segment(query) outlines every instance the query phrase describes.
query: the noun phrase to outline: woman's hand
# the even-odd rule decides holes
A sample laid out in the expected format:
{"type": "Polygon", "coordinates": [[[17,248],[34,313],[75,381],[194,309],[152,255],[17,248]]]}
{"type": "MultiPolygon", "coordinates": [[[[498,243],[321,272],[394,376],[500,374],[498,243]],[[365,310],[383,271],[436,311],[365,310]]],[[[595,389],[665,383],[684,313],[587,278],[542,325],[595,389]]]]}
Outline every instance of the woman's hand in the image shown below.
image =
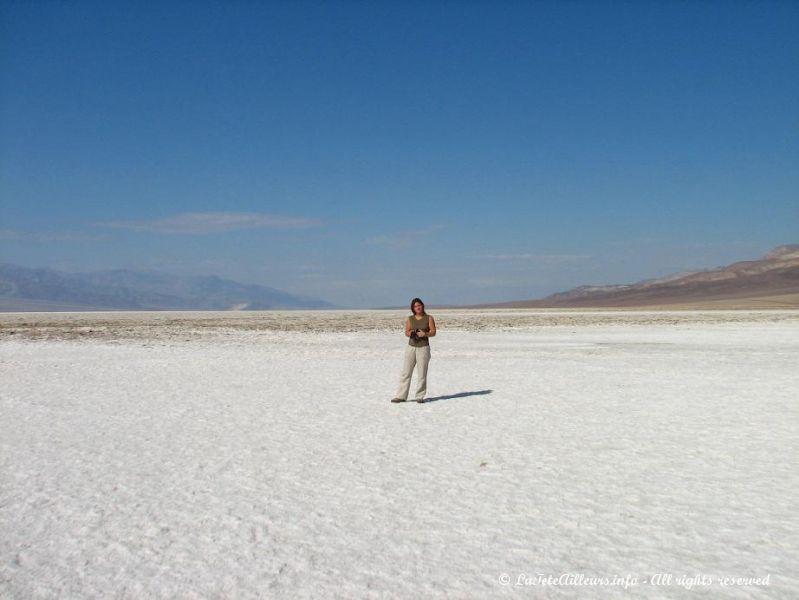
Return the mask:
{"type": "Polygon", "coordinates": [[[417,334],[420,337],[426,337],[426,332],[420,330],[417,334]]]}

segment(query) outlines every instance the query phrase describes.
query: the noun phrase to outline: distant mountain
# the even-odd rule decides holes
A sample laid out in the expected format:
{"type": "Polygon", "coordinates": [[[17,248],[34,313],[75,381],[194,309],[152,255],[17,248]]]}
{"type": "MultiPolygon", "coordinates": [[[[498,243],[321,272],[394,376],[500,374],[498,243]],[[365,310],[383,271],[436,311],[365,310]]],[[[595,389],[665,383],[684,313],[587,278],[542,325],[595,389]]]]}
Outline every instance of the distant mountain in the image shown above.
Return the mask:
{"type": "Polygon", "coordinates": [[[799,306],[799,244],[778,246],[759,260],[737,262],[728,266],[696,271],[676,273],[662,278],[648,279],[631,284],[585,285],[566,291],[553,294],[541,299],[476,305],[470,305],[471,308],[488,307],[520,308],[525,307],[551,308],[588,307],[619,307],[663,305],[729,301],[774,297],[778,296],[786,298],[785,303],[799,306]]]}
{"type": "Polygon", "coordinates": [[[81,273],[65,273],[48,268],[30,268],[0,262],[0,311],[161,310],[246,310],[334,308],[332,304],[320,299],[298,296],[265,286],[239,283],[214,276],[179,276],[153,271],[139,271],[120,269],[81,273]]]}

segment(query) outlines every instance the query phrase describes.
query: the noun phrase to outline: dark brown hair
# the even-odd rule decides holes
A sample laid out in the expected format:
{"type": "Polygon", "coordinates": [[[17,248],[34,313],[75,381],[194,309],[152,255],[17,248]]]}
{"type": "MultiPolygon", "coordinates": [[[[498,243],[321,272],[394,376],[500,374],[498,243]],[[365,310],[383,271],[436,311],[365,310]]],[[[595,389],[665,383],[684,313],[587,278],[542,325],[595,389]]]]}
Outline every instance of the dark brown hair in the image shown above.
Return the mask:
{"type": "Polygon", "coordinates": [[[425,307],[424,303],[421,299],[417,297],[412,300],[410,304],[410,308],[411,310],[412,316],[415,315],[414,308],[414,304],[418,303],[417,302],[422,304],[422,315],[426,315],[425,307]]]}

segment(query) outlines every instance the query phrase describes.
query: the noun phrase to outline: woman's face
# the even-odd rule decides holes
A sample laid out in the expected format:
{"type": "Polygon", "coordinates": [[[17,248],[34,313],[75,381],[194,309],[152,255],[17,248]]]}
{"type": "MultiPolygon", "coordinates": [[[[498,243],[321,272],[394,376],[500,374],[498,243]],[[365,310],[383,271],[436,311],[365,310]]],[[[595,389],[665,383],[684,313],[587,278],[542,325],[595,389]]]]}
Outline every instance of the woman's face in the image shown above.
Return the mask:
{"type": "Polygon", "coordinates": [[[415,315],[416,314],[422,314],[423,309],[423,305],[421,303],[417,302],[415,302],[413,307],[415,315]]]}

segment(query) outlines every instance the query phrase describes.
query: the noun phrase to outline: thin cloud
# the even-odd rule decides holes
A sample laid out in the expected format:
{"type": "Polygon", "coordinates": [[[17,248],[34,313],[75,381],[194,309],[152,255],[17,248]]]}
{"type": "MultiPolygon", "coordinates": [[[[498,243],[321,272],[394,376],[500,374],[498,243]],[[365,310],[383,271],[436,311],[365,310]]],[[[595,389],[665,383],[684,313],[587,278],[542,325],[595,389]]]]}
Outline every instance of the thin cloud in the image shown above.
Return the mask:
{"type": "Polygon", "coordinates": [[[559,264],[567,262],[577,262],[592,258],[590,255],[551,254],[550,254],[509,254],[487,255],[477,255],[472,258],[477,258],[510,261],[527,261],[548,264],[559,264]]]}
{"type": "Polygon", "coordinates": [[[299,217],[290,217],[258,213],[218,212],[187,212],[159,219],[147,220],[123,220],[99,222],[94,225],[144,232],[172,234],[200,234],[219,233],[250,229],[284,229],[314,227],[322,225],[322,220],[299,217]]]}
{"type": "Polygon", "coordinates": [[[108,234],[86,234],[78,232],[70,232],[66,231],[58,232],[30,232],[8,229],[0,230],[0,240],[10,240],[39,242],[60,241],[95,241],[108,239],[108,234]]]}
{"type": "Polygon", "coordinates": [[[426,228],[415,230],[410,230],[388,235],[380,235],[367,238],[363,243],[375,245],[383,245],[394,248],[401,248],[410,246],[416,243],[421,238],[435,231],[444,227],[444,225],[433,225],[426,228]]]}
{"type": "Polygon", "coordinates": [[[333,288],[350,289],[360,288],[365,289],[371,286],[377,288],[381,288],[385,289],[390,286],[397,286],[397,279],[367,278],[363,279],[347,279],[329,280],[325,282],[325,286],[333,288]]]}
{"type": "Polygon", "coordinates": [[[508,282],[496,278],[490,277],[478,277],[474,278],[469,278],[464,282],[475,287],[487,287],[494,288],[500,285],[504,284],[508,282]]]}
{"type": "Polygon", "coordinates": [[[680,245],[687,247],[708,248],[712,248],[719,247],[717,248],[736,247],[758,247],[762,244],[746,241],[731,241],[727,242],[687,242],[680,245]]]}
{"type": "Polygon", "coordinates": [[[750,241],[719,241],[715,242],[711,241],[676,241],[659,238],[642,237],[623,240],[612,240],[607,242],[607,246],[622,247],[638,246],[650,244],[668,248],[713,248],[758,247],[762,244],[750,241]]]}

